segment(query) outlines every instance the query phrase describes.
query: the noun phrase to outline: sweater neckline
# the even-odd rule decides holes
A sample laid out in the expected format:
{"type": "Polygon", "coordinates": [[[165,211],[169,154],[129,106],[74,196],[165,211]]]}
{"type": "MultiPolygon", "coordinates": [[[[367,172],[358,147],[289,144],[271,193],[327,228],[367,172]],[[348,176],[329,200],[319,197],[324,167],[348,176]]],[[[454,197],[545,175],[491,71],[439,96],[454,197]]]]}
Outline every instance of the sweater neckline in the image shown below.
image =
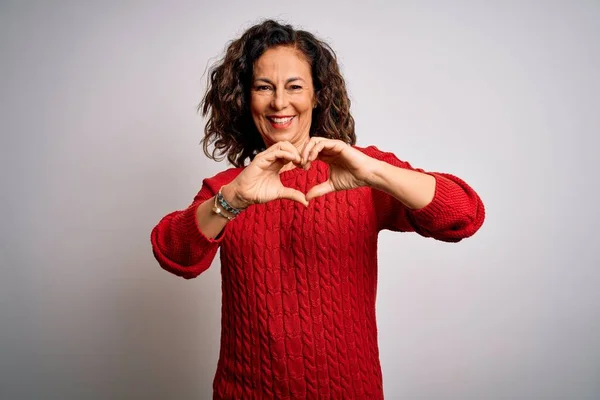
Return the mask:
{"type": "Polygon", "coordinates": [[[311,166],[309,170],[304,170],[304,169],[300,167],[296,167],[289,170],[284,171],[280,173],[280,177],[284,177],[291,176],[295,177],[302,174],[310,174],[315,173],[321,169],[322,165],[320,164],[325,164],[324,162],[319,160],[314,160],[316,161],[313,161],[311,166]]]}
{"type": "Polygon", "coordinates": [[[298,171],[309,172],[300,167],[295,167],[281,172],[280,175],[291,174],[296,174],[300,172],[298,171]]]}

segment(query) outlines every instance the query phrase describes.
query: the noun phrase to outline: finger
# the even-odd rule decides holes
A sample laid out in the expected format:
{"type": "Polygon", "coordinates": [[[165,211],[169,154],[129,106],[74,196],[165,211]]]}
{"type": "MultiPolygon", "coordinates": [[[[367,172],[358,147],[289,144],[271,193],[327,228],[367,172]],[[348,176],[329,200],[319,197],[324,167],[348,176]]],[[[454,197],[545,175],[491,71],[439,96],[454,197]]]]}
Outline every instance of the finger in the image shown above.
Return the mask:
{"type": "Polygon", "coordinates": [[[308,162],[313,161],[317,158],[319,154],[329,143],[325,141],[320,141],[312,148],[307,159],[308,162]]]}
{"type": "Polygon", "coordinates": [[[304,145],[301,152],[300,151],[302,161],[304,161],[306,152],[307,152],[307,149],[311,142],[312,142],[310,138],[304,145]]]}
{"type": "Polygon", "coordinates": [[[281,149],[296,153],[298,153],[298,155],[300,155],[298,150],[291,142],[287,141],[281,141],[283,142],[279,142],[281,149]]]}
{"type": "Polygon", "coordinates": [[[309,162],[318,159],[328,162],[328,158],[336,157],[342,154],[345,148],[349,145],[339,140],[325,139],[317,144],[311,151],[311,153],[308,158],[309,162]]]}
{"type": "Polygon", "coordinates": [[[301,155],[300,154],[298,150],[293,144],[288,141],[282,141],[274,144],[266,151],[271,152],[279,150],[290,151],[288,152],[297,153],[299,157],[301,155]]]}
{"type": "Polygon", "coordinates": [[[269,147],[264,151],[273,151],[280,150],[283,142],[275,142],[269,147]]]}
{"type": "Polygon", "coordinates": [[[296,155],[296,158],[292,159],[288,159],[288,161],[292,161],[296,166],[302,166],[300,153],[296,147],[288,141],[281,141],[270,147],[269,153],[275,153],[280,150],[281,151],[285,151],[296,155]]]}
{"type": "Polygon", "coordinates": [[[309,192],[305,195],[307,201],[309,201],[315,198],[335,191],[335,189],[331,181],[329,180],[315,186],[309,190],[309,192]]]}
{"type": "Polygon", "coordinates": [[[303,150],[302,155],[302,159],[303,163],[306,163],[308,158],[309,153],[311,150],[322,138],[318,137],[312,137],[306,144],[303,150]]]}
{"type": "Polygon", "coordinates": [[[305,144],[301,153],[301,158],[304,163],[309,150],[313,144],[313,138],[310,138],[305,144]]]}
{"type": "Polygon", "coordinates": [[[306,207],[308,206],[308,201],[303,193],[297,190],[288,187],[284,187],[281,192],[279,197],[283,199],[287,199],[292,200],[298,202],[302,204],[306,207]]]}
{"type": "Polygon", "coordinates": [[[293,162],[296,164],[300,164],[301,160],[299,154],[285,150],[274,150],[263,155],[263,159],[268,162],[271,163],[281,160],[284,160],[289,162],[293,162]]]}

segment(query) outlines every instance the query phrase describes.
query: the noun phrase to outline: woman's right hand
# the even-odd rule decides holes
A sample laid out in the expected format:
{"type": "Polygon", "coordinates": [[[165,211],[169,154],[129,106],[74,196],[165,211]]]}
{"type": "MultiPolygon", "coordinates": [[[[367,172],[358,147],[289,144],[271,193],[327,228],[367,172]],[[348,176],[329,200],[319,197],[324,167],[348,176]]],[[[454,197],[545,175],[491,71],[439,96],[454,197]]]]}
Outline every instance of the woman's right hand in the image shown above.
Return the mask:
{"type": "Polygon", "coordinates": [[[252,162],[230,183],[222,187],[222,193],[226,200],[234,207],[244,209],[250,205],[264,203],[278,199],[289,199],[308,206],[305,194],[297,190],[283,186],[279,176],[281,169],[290,162],[301,168],[301,157],[297,148],[288,141],[276,143],[264,151],[256,155],[252,162]]]}

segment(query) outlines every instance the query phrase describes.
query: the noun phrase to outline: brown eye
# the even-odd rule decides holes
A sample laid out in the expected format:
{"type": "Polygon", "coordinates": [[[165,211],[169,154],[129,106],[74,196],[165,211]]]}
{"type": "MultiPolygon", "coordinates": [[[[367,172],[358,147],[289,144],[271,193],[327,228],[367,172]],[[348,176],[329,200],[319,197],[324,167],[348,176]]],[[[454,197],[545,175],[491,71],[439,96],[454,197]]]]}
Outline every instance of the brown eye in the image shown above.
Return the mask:
{"type": "Polygon", "coordinates": [[[259,85],[261,86],[257,86],[254,88],[258,91],[266,91],[270,90],[270,86],[266,85],[259,85]]]}

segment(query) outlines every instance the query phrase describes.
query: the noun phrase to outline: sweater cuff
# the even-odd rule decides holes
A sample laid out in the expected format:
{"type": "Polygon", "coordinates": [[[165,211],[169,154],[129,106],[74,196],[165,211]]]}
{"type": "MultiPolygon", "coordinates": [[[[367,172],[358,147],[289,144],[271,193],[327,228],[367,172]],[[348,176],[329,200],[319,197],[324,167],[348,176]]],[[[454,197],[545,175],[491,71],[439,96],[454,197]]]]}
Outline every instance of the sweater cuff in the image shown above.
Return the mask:
{"type": "Polygon", "coordinates": [[[208,238],[199,228],[196,216],[196,212],[201,202],[200,202],[191,206],[182,213],[181,228],[186,236],[190,238],[192,242],[201,244],[202,245],[218,245],[223,239],[226,228],[226,225],[216,238],[208,238]]]}
{"type": "Polygon", "coordinates": [[[409,212],[414,219],[421,225],[428,226],[447,211],[448,207],[452,200],[453,194],[457,189],[456,184],[441,175],[434,173],[426,173],[429,175],[433,176],[436,180],[435,192],[432,201],[423,208],[409,210],[409,212]]]}

